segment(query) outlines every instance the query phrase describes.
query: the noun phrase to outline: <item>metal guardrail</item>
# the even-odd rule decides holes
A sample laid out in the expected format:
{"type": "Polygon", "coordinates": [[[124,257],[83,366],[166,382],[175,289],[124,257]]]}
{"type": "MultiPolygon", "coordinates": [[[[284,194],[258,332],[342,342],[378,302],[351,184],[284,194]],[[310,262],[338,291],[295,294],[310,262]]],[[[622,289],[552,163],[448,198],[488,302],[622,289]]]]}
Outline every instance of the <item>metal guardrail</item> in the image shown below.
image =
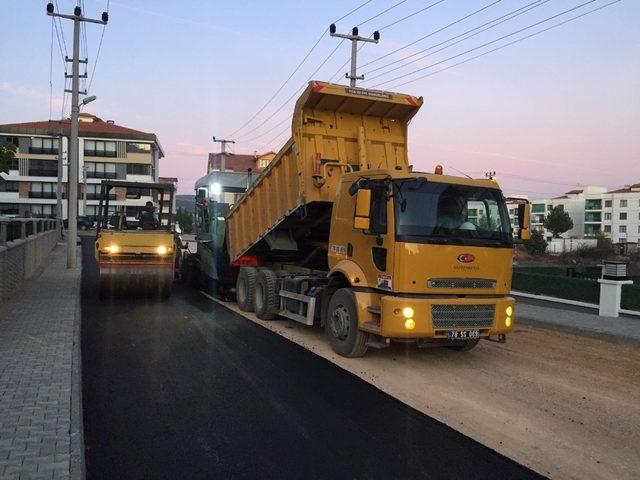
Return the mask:
{"type": "Polygon", "coordinates": [[[26,239],[33,235],[47,231],[56,230],[57,226],[57,220],[46,218],[22,218],[0,217],[0,246],[4,246],[8,243],[20,239],[26,239]]]}

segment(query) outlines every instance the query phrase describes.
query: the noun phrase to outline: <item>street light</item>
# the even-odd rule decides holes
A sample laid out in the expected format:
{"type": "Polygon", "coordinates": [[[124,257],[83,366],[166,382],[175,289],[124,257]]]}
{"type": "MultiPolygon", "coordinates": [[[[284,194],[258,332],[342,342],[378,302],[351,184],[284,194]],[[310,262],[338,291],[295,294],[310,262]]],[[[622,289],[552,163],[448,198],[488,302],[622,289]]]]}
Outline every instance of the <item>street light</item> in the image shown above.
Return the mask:
{"type": "Polygon", "coordinates": [[[92,102],[96,100],[98,98],[95,96],[90,96],[86,97],[82,100],[80,105],[82,105],[82,106],[92,102]]]}

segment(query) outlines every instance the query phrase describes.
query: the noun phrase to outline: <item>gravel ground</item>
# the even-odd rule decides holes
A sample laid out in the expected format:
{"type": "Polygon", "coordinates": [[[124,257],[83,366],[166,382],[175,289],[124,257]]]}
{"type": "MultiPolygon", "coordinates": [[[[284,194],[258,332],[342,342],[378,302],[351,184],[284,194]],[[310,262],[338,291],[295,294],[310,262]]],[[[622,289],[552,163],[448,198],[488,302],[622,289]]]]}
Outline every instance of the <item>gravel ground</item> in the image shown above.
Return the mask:
{"type": "Polygon", "coordinates": [[[322,331],[285,320],[266,322],[240,311],[232,304],[220,302],[237,313],[299,344],[358,376],[405,403],[544,475],[556,478],[592,479],[599,478],[638,479],[640,463],[640,347],[520,324],[505,345],[483,341],[471,352],[456,352],[445,349],[419,349],[399,347],[382,350],[370,349],[363,359],[346,359],[336,356],[330,349],[322,331]]]}

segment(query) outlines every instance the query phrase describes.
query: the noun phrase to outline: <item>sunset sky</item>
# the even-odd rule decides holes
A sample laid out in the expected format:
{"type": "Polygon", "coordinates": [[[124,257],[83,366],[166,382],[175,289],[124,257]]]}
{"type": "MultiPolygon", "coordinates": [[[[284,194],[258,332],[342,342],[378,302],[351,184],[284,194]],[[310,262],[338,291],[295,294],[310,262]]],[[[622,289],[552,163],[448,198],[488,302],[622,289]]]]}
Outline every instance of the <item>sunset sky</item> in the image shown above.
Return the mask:
{"type": "MultiPolygon", "coordinates": [[[[571,12],[456,58],[452,57],[587,2],[583,0],[427,0],[373,0],[338,23],[338,30],[346,33],[357,24],[365,37],[382,27],[380,44],[367,44],[360,53],[359,62],[368,80],[361,85],[424,96],[425,104],[410,126],[410,161],[420,170],[430,170],[439,162],[451,174],[456,170],[476,176],[495,170],[506,193],[523,193],[535,198],[554,196],[579,185],[623,186],[640,180],[640,0],[625,0],[457,67],[459,62],[609,3],[605,0],[595,0],[571,12]],[[373,69],[432,46],[528,5],[531,10],[439,52],[432,48],[429,56],[375,79],[373,69]],[[388,25],[430,5],[434,6],[394,25],[388,25]],[[442,28],[486,6],[484,10],[450,27],[442,28]],[[390,53],[430,33],[429,37],[397,52],[390,53]],[[403,75],[426,66],[421,72],[408,76],[403,75]],[[448,68],[425,78],[417,78],[448,68]]],[[[180,193],[191,193],[194,181],[205,173],[207,152],[219,150],[210,137],[230,135],[250,118],[270,99],[331,23],[365,2],[361,0],[289,1],[183,1],[111,0],[106,30],[90,94],[99,97],[86,111],[128,127],[156,133],[167,155],[161,162],[161,176],[178,176],[180,193]]],[[[0,33],[3,60],[0,69],[0,124],[50,119],[50,66],[52,23],[45,13],[45,2],[38,0],[1,0],[0,33]]],[[[287,127],[295,98],[285,104],[340,43],[326,34],[300,68],[269,105],[236,136],[235,153],[279,149],[288,137],[287,127]]],[[[344,42],[312,78],[320,80],[343,79],[350,46],[344,42]]],[[[63,65],[54,33],[51,118],[60,118],[63,83],[63,65]]],[[[90,77],[103,27],[88,24],[87,37],[90,77]]],[[[86,14],[97,19],[106,7],[107,0],[85,0],[86,14]]],[[[77,2],[70,0],[57,0],[61,11],[69,14],[77,2]]],[[[71,22],[63,20],[65,40],[71,55],[71,22]]]]}

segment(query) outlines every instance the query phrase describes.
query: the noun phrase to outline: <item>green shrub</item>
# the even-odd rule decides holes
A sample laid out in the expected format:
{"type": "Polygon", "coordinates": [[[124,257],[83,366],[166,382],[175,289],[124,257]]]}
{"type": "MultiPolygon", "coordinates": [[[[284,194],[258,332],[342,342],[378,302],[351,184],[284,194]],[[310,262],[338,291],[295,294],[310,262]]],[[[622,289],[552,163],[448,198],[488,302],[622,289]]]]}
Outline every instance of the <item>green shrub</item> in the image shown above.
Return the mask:
{"type": "Polygon", "coordinates": [[[533,231],[531,235],[530,239],[524,241],[525,248],[530,255],[541,255],[545,253],[548,244],[541,233],[537,231],[533,231]]]}
{"type": "Polygon", "coordinates": [[[599,283],[588,279],[574,278],[556,275],[529,273],[514,271],[512,281],[512,289],[517,291],[550,296],[596,304],[599,303],[599,283]]]}
{"type": "Polygon", "coordinates": [[[640,286],[636,285],[622,285],[622,291],[621,308],[629,310],[633,310],[640,311],[640,286]]]}

